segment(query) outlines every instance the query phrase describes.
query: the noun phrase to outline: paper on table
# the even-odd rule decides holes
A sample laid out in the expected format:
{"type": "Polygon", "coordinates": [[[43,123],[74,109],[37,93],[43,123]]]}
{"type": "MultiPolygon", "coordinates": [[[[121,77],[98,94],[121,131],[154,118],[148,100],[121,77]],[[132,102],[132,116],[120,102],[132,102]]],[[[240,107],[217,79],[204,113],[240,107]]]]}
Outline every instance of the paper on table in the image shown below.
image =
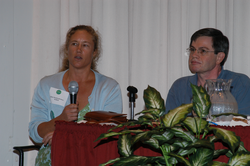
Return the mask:
{"type": "MultiPolygon", "coordinates": [[[[248,115],[247,120],[248,123],[246,123],[242,121],[239,120],[239,121],[232,120],[229,126],[232,126],[230,127],[235,126],[250,126],[249,117],[248,115]]],[[[242,120],[246,119],[240,116],[234,116],[234,118],[240,119],[244,119],[242,120]]]]}
{"type": "MultiPolygon", "coordinates": [[[[247,118],[247,122],[249,123],[246,123],[242,121],[238,120],[238,121],[233,120],[231,121],[224,121],[216,122],[214,123],[220,126],[228,126],[232,127],[233,126],[250,126],[250,116],[248,116],[247,118]]],[[[234,116],[234,118],[241,119],[246,119],[240,116],[234,116]]],[[[207,119],[207,121],[210,121],[210,119],[207,119]]]]}
{"type": "MultiPolygon", "coordinates": [[[[98,123],[101,125],[112,125],[117,126],[117,124],[113,123],[98,123]]],[[[86,123],[88,121],[84,120],[82,120],[76,123],[79,123],[77,124],[82,123],[86,123]]]]}

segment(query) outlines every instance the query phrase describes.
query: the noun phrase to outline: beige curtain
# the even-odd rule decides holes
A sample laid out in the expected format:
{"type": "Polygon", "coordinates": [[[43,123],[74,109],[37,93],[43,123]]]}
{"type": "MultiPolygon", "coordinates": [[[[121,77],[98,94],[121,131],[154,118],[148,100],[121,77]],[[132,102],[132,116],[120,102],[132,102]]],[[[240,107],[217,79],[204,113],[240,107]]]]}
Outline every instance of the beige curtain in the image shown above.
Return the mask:
{"type": "Polygon", "coordinates": [[[103,50],[101,58],[98,65],[99,72],[117,80],[121,86],[123,97],[123,112],[130,116],[129,99],[127,95],[127,87],[130,85],[135,86],[138,90],[136,102],[135,113],[144,110],[143,91],[148,85],[157,89],[165,100],[169,89],[174,81],[180,77],[190,75],[187,63],[188,59],[185,55],[185,51],[189,44],[190,37],[196,30],[206,27],[212,27],[220,29],[230,39],[230,50],[228,59],[224,67],[227,69],[247,74],[250,77],[250,58],[249,54],[250,36],[250,18],[250,1],[246,0],[52,0],[34,0],[33,12],[33,29],[32,64],[31,97],[35,87],[40,79],[46,75],[54,74],[58,71],[61,61],[59,54],[60,47],[64,43],[67,30],[71,27],[80,24],[90,25],[100,32],[102,39],[102,46],[103,50]]]}

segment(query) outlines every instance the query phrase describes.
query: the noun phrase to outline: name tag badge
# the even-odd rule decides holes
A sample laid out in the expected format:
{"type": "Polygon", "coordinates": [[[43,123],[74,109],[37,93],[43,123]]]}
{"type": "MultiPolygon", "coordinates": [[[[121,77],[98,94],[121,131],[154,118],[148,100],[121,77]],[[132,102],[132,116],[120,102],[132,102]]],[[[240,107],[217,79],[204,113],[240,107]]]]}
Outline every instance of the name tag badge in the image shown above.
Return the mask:
{"type": "Polygon", "coordinates": [[[50,93],[50,97],[51,103],[63,106],[64,107],[66,103],[67,99],[69,95],[70,94],[66,91],[59,89],[58,89],[51,87],[49,93],[50,93]]]}

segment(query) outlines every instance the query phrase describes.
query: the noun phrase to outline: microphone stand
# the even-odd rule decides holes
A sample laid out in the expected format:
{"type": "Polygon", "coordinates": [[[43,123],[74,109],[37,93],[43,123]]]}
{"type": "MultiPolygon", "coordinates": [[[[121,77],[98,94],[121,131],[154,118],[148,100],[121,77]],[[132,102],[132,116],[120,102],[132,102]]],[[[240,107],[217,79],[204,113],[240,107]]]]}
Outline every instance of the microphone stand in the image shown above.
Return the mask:
{"type": "Polygon", "coordinates": [[[135,102],[135,94],[137,93],[137,89],[135,87],[131,86],[130,85],[127,89],[129,92],[129,100],[131,108],[131,119],[128,121],[135,121],[134,118],[134,110],[135,104],[134,106],[135,102]]]}

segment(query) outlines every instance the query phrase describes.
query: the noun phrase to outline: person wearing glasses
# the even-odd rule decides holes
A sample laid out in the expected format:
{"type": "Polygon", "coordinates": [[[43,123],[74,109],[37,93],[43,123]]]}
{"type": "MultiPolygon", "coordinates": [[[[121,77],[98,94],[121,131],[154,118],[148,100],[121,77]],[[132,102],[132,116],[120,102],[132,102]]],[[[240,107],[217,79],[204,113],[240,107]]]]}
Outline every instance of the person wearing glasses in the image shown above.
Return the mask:
{"type": "Polygon", "coordinates": [[[190,71],[195,74],[193,75],[180,78],[175,81],[169,91],[166,102],[166,113],[171,110],[183,104],[191,103],[192,97],[192,90],[190,84],[192,84],[204,87],[205,81],[208,79],[232,79],[231,88],[231,93],[235,98],[238,104],[238,113],[241,114],[250,115],[250,81],[249,77],[245,75],[240,73],[236,73],[228,70],[224,70],[223,66],[226,61],[228,56],[229,46],[229,42],[227,37],[223,35],[222,31],[212,28],[205,28],[197,31],[192,35],[187,53],[189,56],[189,60],[188,62],[190,71]]]}

